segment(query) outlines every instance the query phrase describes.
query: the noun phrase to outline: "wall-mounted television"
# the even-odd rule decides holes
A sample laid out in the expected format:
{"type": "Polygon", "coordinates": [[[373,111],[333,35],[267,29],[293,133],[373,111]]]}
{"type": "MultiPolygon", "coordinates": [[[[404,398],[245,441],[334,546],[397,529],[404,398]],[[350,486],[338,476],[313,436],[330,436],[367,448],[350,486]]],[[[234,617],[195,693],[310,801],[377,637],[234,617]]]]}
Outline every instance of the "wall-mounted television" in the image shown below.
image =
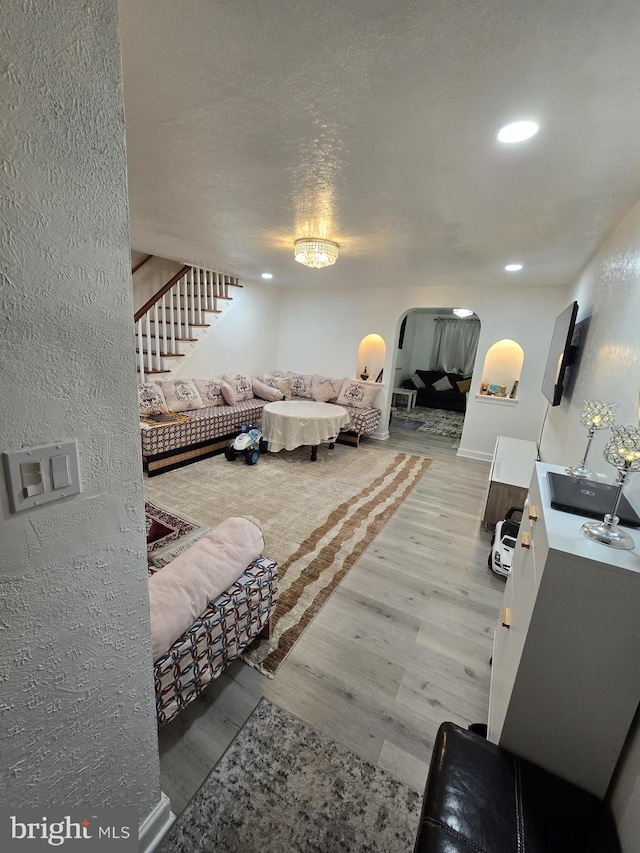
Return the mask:
{"type": "Polygon", "coordinates": [[[556,319],[542,384],[542,392],[552,406],[558,406],[562,398],[567,367],[572,363],[575,353],[575,348],[571,346],[578,310],[578,303],[574,300],[556,319]]]}

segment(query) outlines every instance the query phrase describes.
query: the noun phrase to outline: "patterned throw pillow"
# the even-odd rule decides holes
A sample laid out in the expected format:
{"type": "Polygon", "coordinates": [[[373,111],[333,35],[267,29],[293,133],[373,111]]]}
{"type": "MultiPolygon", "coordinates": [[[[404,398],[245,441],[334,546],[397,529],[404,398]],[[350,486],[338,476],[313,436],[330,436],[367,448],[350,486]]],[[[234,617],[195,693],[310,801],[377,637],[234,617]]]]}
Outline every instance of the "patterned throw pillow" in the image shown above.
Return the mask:
{"type": "Polygon", "coordinates": [[[240,402],[244,400],[252,399],[254,395],[252,387],[252,377],[248,374],[224,374],[222,379],[232,387],[235,395],[236,401],[240,402]]]}
{"type": "Polygon", "coordinates": [[[225,404],[221,389],[222,379],[210,379],[204,380],[194,379],[195,385],[205,406],[220,406],[225,404]]]}
{"type": "Polygon", "coordinates": [[[470,390],[471,378],[467,378],[456,382],[459,393],[464,394],[468,393],[470,390]]]}
{"type": "Polygon", "coordinates": [[[312,381],[313,377],[310,375],[306,375],[296,374],[292,372],[288,372],[287,375],[291,381],[291,393],[293,397],[313,399],[312,388],[312,381]]]}
{"type": "Polygon", "coordinates": [[[179,380],[158,383],[162,389],[169,411],[178,413],[179,412],[201,409],[205,407],[194,381],[190,379],[177,379],[179,380]]]}
{"type": "Polygon", "coordinates": [[[364,383],[348,379],[344,381],[336,402],[340,405],[352,406],[358,408],[367,408],[371,407],[374,399],[380,389],[364,383]]]}
{"type": "Polygon", "coordinates": [[[422,379],[418,374],[414,372],[415,373],[410,373],[410,378],[414,385],[416,389],[426,388],[426,385],[422,379]]]}
{"type": "Polygon", "coordinates": [[[257,379],[264,384],[281,391],[285,400],[291,400],[291,380],[277,373],[275,374],[263,374],[258,376],[257,379]]]}
{"type": "Polygon", "coordinates": [[[142,383],[138,385],[139,410],[140,416],[146,416],[154,414],[159,414],[168,413],[169,410],[161,386],[156,383],[142,383]]]}
{"type": "Polygon", "coordinates": [[[312,395],[314,400],[322,402],[335,402],[340,392],[345,378],[335,379],[324,377],[317,375],[313,375],[312,380],[312,395]]]}
{"type": "Polygon", "coordinates": [[[254,377],[252,385],[254,394],[257,398],[269,401],[270,402],[279,401],[283,399],[283,393],[277,388],[266,384],[254,377]]]}

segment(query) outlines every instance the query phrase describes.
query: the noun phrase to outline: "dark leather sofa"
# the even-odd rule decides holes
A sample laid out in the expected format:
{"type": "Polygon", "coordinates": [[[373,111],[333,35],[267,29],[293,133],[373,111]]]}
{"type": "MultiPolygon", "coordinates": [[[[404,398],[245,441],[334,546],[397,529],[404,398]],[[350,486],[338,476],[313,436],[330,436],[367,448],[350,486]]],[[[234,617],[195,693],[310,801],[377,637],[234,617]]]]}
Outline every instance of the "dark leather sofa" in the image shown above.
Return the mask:
{"type": "Polygon", "coordinates": [[[432,408],[437,408],[452,411],[465,412],[467,395],[459,390],[457,383],[464,382],[465,378],[458,374],[446,373],[442,371],[426,371],[419,370],[414,371],[427,387],[421,388],[417,387],[411,379],[407,379],[402,382],[402,388],[417,390],[416,405],[432,408]],[[433,383],[443,378],[447,377],[452,387],[451,390],[436,390],[432,387],[433,383]]]}
{"type": "Polygon", "coordinates": [[[620,847],[612,816],[607,806],[591,794],[489,742],[478,734],[446,721],[441,725],[435,743],[424,798],[419,830],[414,853],[620,853],[620,847]]]}

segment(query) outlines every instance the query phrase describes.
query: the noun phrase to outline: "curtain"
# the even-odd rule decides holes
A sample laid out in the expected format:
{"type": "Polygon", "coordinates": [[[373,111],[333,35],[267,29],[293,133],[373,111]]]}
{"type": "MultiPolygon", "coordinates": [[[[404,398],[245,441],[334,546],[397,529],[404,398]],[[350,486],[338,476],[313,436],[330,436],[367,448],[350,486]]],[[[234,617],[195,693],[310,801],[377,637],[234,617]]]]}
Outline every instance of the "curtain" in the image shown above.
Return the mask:
{"type": "Polygon", "coordinates": [[[430,370],[441,370],[448,373],[460,373],[466,377],[471,376],[477,349],[480,331],[480,319],[436,318],[436,331],[430,366],[430,370]]]}

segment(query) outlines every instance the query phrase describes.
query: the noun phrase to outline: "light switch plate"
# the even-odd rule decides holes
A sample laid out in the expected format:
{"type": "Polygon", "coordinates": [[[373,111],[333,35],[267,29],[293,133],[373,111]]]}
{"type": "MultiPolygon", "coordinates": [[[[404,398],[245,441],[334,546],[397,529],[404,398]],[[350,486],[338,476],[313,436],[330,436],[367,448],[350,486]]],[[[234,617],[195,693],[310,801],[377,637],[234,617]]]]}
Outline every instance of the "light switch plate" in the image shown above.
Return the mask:
{"type": "Polygon", "coordinates": [[[16,513],[76,494],[81,491],[77,445],[76,439],[70,439],[43,446],[23,448],[17,451],[2,453],[12,513],[16,513]],[[33,473],[38,471],[38,465],[40,472],[39,478],[33,473]],[[69,484],[56,486],[67,481],[69,484]]]}

